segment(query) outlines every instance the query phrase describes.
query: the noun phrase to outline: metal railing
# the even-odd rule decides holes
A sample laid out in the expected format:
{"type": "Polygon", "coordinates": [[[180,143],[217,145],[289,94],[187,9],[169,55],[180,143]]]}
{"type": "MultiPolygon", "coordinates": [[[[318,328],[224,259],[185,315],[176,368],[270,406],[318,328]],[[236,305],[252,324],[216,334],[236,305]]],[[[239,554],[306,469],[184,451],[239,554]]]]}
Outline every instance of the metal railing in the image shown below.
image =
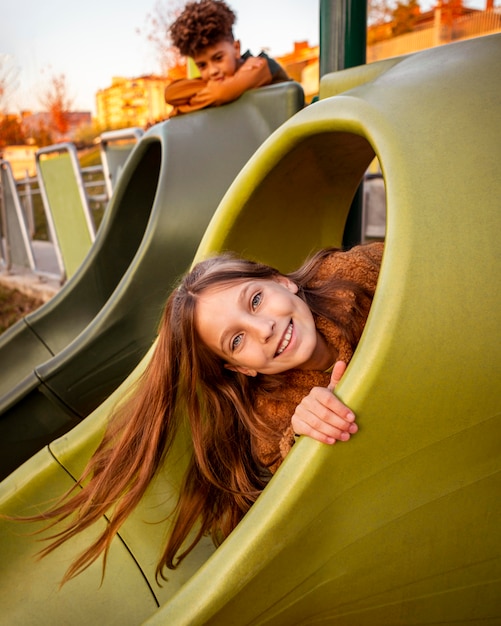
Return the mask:
{"type": "Polygon", "coordinates": [[[90,202],[101,203],[108,203],[109,197],[106,188],[104,176],[104,170],[103,165],[95,165],[81,168],[81,172],[84,180],[84,187],[87,197],[90,202]],[[90,193],[89,190],[93,190],[93,193],[90,193]]]}
{"type": "Polygon", "coordinates": [[[27,171],[25,178],[16,180],[16,186],[19,198],[24,211],[27,226],[30,236],[33,238],[35,234],[34,197],[40,194],[37,177],[30,177],[27,171]]]}
{"type": "MultiPolygon", "coordinates": [[[[35,206],[41,206],[41,195],[37,176],[31,176],[26,170],[26,174],[24,178],[16,180],[16,187],[25,215],[27,227],[31,237],[35,237],[36,229],[35,206]]],[[[104,209],[109,199],[105,183],[103,165],[95,165],[81,168],[85,192],[90,205],[93,210],[104,209]]]]}

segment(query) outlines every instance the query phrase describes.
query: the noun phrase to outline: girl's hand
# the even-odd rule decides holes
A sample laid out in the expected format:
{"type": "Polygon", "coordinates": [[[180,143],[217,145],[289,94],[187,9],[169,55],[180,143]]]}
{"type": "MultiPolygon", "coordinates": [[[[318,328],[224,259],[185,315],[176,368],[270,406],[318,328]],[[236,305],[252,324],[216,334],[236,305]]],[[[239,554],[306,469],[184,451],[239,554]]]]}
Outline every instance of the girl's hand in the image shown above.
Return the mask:
{"type": "Polygon", "coordinates": [[[338,440],[343,441],[349,440],[351,435],[358,431],[353,412],[347,407],[332,393],[345,371],[347,366],[343,361],[337,361],[333,368],[330,382],[327,388],[319,387],[314,387],[308,395],[301,402],[297,407],[291,421],[293,429],[296,434],[305,435],[324,443],[333,444],[338,440]]]}

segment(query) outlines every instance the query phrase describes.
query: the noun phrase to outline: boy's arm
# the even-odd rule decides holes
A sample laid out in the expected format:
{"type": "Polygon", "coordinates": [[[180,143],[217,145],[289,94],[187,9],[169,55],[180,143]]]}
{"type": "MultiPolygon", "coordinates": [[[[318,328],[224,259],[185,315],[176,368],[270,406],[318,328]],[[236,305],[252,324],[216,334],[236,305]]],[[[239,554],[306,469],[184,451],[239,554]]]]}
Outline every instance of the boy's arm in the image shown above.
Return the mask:
{"type": "Polygon", "coordinates": [[[249,57],[234,75],[221,81],[204,81],[200,79],[182,79],[174,82],[166,88],[165,95],[166,101],[174,107],[173,114],[190,112],[211,106],[218,106],[235,100],[246,91],[270,84],[273,79],[267,62],[264,58],[256,57],[249,57]]]}
{"type": "Polygon", "coordinates": [[[249,90],[271,84],[272,76],[267,62],[265,59],[257,57],[249,57],[242,65],[233,76],[226,78],[221,81],[208,81],[206,87],[199,92],[192,101],[196,102],[206,102],[205,106],[218,106],[233,101],[249,90]]]}
{"type": "Polygon", "coordinates": [[[200,78],[181,78],[174,81],[165,88],[165,99],[167,103],[176,106],[187,102],[206,85],[206,82],[200,78]]]}

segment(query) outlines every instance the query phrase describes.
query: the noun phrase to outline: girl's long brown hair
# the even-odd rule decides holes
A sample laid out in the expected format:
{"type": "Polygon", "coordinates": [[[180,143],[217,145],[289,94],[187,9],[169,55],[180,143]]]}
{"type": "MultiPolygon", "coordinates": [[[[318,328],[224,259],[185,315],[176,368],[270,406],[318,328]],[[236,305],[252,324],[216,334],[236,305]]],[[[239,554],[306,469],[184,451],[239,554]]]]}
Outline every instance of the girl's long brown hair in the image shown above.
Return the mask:
{"type": "MultiPolygon", "coordinates": [[[[63,578],[63,583],[77,575],[103,554],[103,571],[112,539],[142,497],[171,447],[184,415],[188,419],[193,445],[191,456],[174,514],[172,531],[156,570],[157,580],[164,577],[164,567],[175,568],[204,535],[209,534],[217,545],[232,531],[259,495],[270,476],[253,455],[251,440],[253,436],[270,437],[277,434],[267,432],[266,425],[253,410],[253,398],[260,385],[276,383],[277,376],[251,378],[224,368],[222,360],[202,344],[195,327],[195,308],[198,296],[209,287],[259,278],[275,278],[280,272],[268,266],[226,254],[199,263],[184,278],[168,299],[160,325],[155,350],[133,396],[121,405],[115,413],[98,448],[90,460],[78,484],[70,490],[54,508],[30,519],[52,520],[51,527],[66,518],[67,527],[51,537],[52,542],[41,554],[47,554],[106,514],[110,515],[106,529],[70,567],[63,578]],[[197,522],[201,523],[194,540],[180,552],[184,542],[197,522]]],[[[360,303],[373,296],[355,284],[333,279],[315,288],[306,288],[314,278],[320,263],[335,250],[327,249],[318,253],[298,271],[288,275],[300,288],[298,293],[308,304],[315,315],[328,316],[348,287],[360,303]]],[[[335,320],[354,347],[360,336],[364,320],[362,303],[349,321],[335,320]]]]}

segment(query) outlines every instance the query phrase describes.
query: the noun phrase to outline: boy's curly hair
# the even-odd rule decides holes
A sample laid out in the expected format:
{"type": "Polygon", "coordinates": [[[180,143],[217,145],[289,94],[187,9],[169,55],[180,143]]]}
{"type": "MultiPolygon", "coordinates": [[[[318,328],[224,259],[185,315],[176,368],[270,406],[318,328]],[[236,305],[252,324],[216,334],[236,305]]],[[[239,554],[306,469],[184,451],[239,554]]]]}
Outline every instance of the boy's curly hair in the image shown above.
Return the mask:
{"type": "Polygon", "coordinates": [[[169,33],[174,46],[178,48],[181,54],[185,56],[192,56],[205,48],[216,44],[223,40],[234,41],[232,28],[237,16],[223,0],[201,0],[197,2],[188,2],[183,11],[169,29],[169,33]]]}

